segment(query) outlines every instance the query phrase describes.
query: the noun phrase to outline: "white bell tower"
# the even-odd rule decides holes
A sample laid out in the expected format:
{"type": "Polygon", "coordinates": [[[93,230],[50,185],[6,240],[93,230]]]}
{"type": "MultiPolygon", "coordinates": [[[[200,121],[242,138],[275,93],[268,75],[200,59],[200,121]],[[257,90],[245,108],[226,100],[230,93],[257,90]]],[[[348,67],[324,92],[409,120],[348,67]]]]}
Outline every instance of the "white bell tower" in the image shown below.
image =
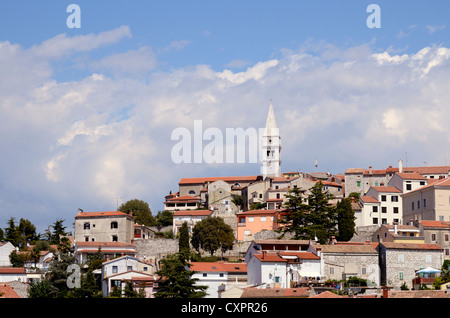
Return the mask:
{"type": "Polygon", "coordinates": [[[279,129],[277,126],[274,113],[272,102],[271,102],[267,118],[266,125],[262,139],[262,173],[264,178],[279,177],[281,176],[281,138],[279,133],[279,129]]]}

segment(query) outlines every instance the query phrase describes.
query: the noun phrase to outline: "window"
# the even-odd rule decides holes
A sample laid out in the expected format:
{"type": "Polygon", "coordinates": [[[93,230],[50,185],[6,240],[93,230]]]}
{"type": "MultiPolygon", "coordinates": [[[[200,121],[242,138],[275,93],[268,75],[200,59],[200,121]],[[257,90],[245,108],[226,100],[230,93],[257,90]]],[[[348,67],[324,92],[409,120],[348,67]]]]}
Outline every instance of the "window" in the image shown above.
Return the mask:
{"type": "Polygon", "coordinates": [[[260,221],[262,222],[266,222],[266,217],[260,217],[260,221]]]}
{"type": "Polygon", "coordinates": [[[420,200],[418,200],[417,203],[417,208],[420,209],[420,200]]]}
{"type": "Polygon", "coordinates": [[[411,205],[412,210],[414,210],[414,202],[412,202],[411,205]]]}
{"type": "Polygon", "coordinates": [[[254,217],[248,217],[248,221],[250,222],[254,222],[254,217]]]}
{"type": "Polygon", "coordinates": [[[118,271],[118,267],[116,266],[112,266],[112,273],[117,273],[118,271]]]}
{"type": "Polygon", "coordinates": [[[194,190],[190,190],[189,193],[191,195],[195,194],[195,191],[194,190]]]}
{"type": "Polygon", "coordinates": [[[382,195],[381,197],[381,201],[385,202],[386,200],[386,195],[382,195]]]}
{"type": "Polygon", "coordinates": [[[330,269],[330,274],[334,274],[334,267],[331,266],[330,269]]]}
{"type": "Polygon", "coordinates": [[[277,199],[280,199],[280,193],[277,193],[276,196],[277,199]]]}
{"type": "Polygon", "coordinates": [[[399,279],[402,280],[404,279],[404,272],[399,272],[399,279]]]}
{"type": "Polygon", "coordinates": [[[118,222],[114,221],[112,222],[111,223],[111,229],[117,229],[118,227],[118,222]]]}
{"type": "Polygon", "coordinates": [[[224,275],[225,274],[221,273],[220,272],[219,277],[224,277],[224,275]]]}
{"type": "Polygon", "coordinates": [[[360,187],[361,185],[361,181],[357,181],[357,187],[360,187]]]}
{"type": "Polygon", "coordinates": [[[408,191],[412,189],[412,185],[409,183],[410,184],[406,184],[406,190],[408,190],[408,191]]]}
{"type": "Polygon", "coordinates": [[[393,207],[393,213],[399,213],[399,208],[397,207],[393,207]]]}
{"type": "Polygon", "coordinates": [[[447,243],[449,240],[449,234],[445,234],[444,237],[444,239],[447,243]]]}
{"type": "Polygon", "coordinates": [[[85,222],[84,225],[84,229],[86,230],[90,229],[90,223],[89,222],[85,222]]]}
{"type": "Polygon", "coordinates": [[[113,235],[112,238],[112,242],[118,242],[118,238],[117,235],[113,235]]]}
{"type": "Polygon", "coordinates": [[[373,206],[372,208],[372,212],[378,212],[378,206],[373,206]]]}
{"type": "Polygon", "coordinates": [[[426,263],[431,263],[432,262],[432,258],[431,255],[427,254],[426,257],[426,263]]]}
{"type": "Polygon", "coordinates": [[[132,266],[127,266],[127,271],[132,271],[133,270],[132,266]]]}
{"type": "Polygon", "coordinates": [[[433,233],[431,235],[431,241],[435,242],[436,240],[436,235],[437,234],[433,233]]]}
{"type": "Polygon", "coordinates": [[[387,224],[387,219],[386,218],[382,218],[382,224],[387,224]]]}
{"type": "Polygon", "coordinates": [[[425,181],[420,181],[420,185],[425,185],[425,181]]]}
{"type": "Polygon", "coordinates": [[[373,218],[373,224],[378,224],[378,218],[373,218]]]}
{"type": "Polygon", "coordinates": [[[403,263],[404,261],[404,254],[398,254],[398,262],[403,263]]]}
{"type": "Polygon", "coordinates": [[[398,196],[391,196],[391,202],[398,202],[398,196]]]}
{"type": "Polygon", "coordinates": [[[275,276],[274,278],[274,282],[276,283],[280,283],[280,277],[279,276],[275,276]]]}
{"type": "Polygon", "coordinates": [[[382,208],[382,213],[387,213],[387,207],[382,207],[381,210],[382,208]]]}
{"type": "Polygon", "coordinates": [[[203,277],[207,277],[207,273],[203,273],[202,275],[203,277]]]}
{"type": "Polygon", "coordinates": [[[361,272],[362,270],[362,275],[366,275],[367,273],[367,268],[366,267],[362,267],[361,272]]]}

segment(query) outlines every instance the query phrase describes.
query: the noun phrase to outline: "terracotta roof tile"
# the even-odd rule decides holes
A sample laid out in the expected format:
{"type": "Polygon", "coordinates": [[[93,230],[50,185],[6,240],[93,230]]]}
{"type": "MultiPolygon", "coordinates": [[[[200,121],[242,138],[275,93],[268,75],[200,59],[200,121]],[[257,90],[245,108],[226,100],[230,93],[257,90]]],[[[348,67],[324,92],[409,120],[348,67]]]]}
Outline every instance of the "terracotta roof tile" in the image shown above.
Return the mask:
{"type": "Polygon", "coordinates": [[[247,264],[245,263],[232,263],[210,262],[192,262],[191,265],[190,269],[193,271],[202,272],[229,272],[236,273],[243,272],[241,273],[247,272],[247,264]]]}
{"type": "Polygon", "coordinates": [[[208,216],[212,214],[214,212],[210,210],[181,210],[179,211],[175,211],[173,215],[174,216],[208,216]]]}
{"type": "Polygon", "coordinates": [[[8,284],[6,284],[2,283],[1,285],[0,283],[0,298],[20,298],[20,297],[14,289],[13,287],[8,284]]]}
{"type": "Polygon", "coordinates": [[[123,212],[117,211],[106,211],[104,212],[81,212],[76,215],[75,218],[88,217],[101,217],[120,216],[131,216],[128,214],[123,212]]]}
{"type": "Polygon", "coordinates": [[[226,182],[254,182],[262,179],[262,176],[230,176],[226,177],[211,177],[189,178],[182,178],[179,183],[179,185],[186,184],[201,184],[209,182],[214,182],[220,180],[222,180],[226,182]]]}

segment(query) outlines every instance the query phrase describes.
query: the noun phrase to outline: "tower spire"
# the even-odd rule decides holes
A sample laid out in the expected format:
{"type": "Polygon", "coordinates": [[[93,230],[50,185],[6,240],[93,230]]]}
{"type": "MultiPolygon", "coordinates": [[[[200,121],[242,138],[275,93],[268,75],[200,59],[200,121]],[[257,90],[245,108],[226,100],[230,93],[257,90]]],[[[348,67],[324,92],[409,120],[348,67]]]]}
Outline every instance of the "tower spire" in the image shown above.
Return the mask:
{"type": "Polygon", "coordinates": [[[262,170],[264,178],[270,178],[277,177],[281,176],[281,161],[280,157],[281,149],[281,139],[279,134],[279,130],[276,122],[275,117],[272,100],[270,103],[269,110],[266,122],[266,126],[264,131],[263,142],[263,162],[262,170]]]}

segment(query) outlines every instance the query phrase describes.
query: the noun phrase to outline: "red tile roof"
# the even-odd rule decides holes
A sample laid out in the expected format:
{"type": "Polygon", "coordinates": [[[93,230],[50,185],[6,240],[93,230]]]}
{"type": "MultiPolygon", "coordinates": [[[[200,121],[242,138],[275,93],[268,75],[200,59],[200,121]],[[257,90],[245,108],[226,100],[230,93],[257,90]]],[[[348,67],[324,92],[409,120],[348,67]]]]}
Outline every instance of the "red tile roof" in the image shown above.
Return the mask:
{"type": "Polygon", "coordinates": [[[262,176],[231,176],[227,177],[212,177],[190,178],[182,178],[179,183],[179,185],[186,184],[203,184],[209,182],[214,182],[220,180],[222,180],[226,182],[254,182],[262,179],[262,176]]]}
{"type": "Polygon", "coordinates": [[[440,245],[436,244],[414,243],[406,243],[388,242],[384,242],[380,244],[383,245],[388,249],[407,249],[428,250],[441,250],[443,249],[440,245]]]}
{"type": "Polygon", "coordinates": [[[180,211],[175,211],[173,215],[174,216],[208,216],[212,214],[214,212],[210,210],[182,210],[180,211]]]}
{"type": "Polygon", "coordinates": [[[406,193],[403,195],[408,195],[422,190],[434,188],[432,187],[450,187],[450,178],[445,178],[443,179],[437,180],[427,179],[429,180],[427,185],[406,193]]]}
{"type": "Polygon", "coordinates": [[[380,203],[380,201],[379,201],[375,198],[371,196],[361,196],[360,199],[361,200],[366,203],[380,203]]]}
{"type": "Polygon", "coordinates": [[[20,298],[20,297],[16,292],[13,287],[8,284],[6,284],[2,283],[1,285],[0,283],[0,298],[20,298]]]}
{"type": "Polygon", "coordinates": [[[439,221],[431,220],[423,220],[419,222],[425,227],[433,227],[446,228],[450,228],[450,222],[439,221]]]}
{"type": "Polygon", "coordinates": [[[25,268],[21,267],[0,267],[0,274],[25,274],[25,268]]]}
{"type": "Polygon", "coordinates": [[[422,175],[418,173],[410,172],[412,173],[397,173],[399,172],[395,173],[402,178],[404,179],[411,180],[428,180],[427,178],[422,175]]]}
{"type": "Polygon", "coordinates": [[[166,202],[185,202],[189,201],[189,202],[193,201],[197,201],[200,202],[201,200],[200,198],[187,195],[179,197],[174,197],[166,200],[166,202]]]}
{"type": "Polygon", "coordinates": [[[247,264],[245,263],[231,263],[211,262],[192,262],[191,265],[190,270],[200,272],[229,272],[236,273],[240,272],[245,273],[247,272],[247,264]]]}
{"type": "Polygon", "coordinates": [[[311,252],[307,252],[303,251],[299,252],[287,251],[281,251],[280,250],[279,255],[284,256],[296,256],[301,259],[318,260],[320,260],[320,257],[317,255],[311,252]]]}
{"type": "Polygon", "coordinates": [[[402,191],[395,187],[391,186],[373,186],[372,188],[379,192],[388,193],[401,193],[402,191]]]}
{"type": "Polygon", "coordinates": [[[101,217],[120,216],[131,216],[128,214],[123,212],[117,211],[106,211],[104,212],[81,212],[76,215],[75,218],[90,217],[101,217]]]}

